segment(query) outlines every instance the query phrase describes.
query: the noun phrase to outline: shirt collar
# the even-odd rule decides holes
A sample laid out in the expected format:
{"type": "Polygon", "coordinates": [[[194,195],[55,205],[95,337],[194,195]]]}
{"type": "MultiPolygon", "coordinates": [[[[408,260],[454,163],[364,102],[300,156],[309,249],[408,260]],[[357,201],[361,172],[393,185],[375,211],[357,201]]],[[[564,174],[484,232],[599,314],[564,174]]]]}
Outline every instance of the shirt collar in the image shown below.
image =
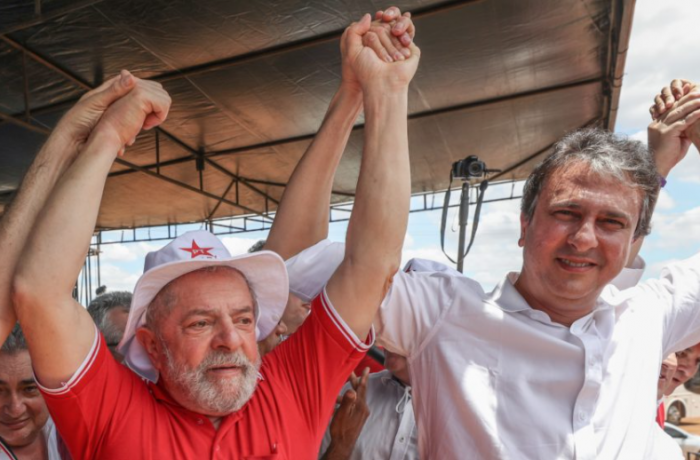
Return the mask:
{"type": "MultiPolygon", "coordinates": [[[[490,294],[486,297],[486,301],[493,304],[504,311],[514,313],[523,311],[534,310],[521,295],[515,287],[515,284],[520,274],[519,272],[509,272],[490,294]]],[[[605,301],[602,293],[596,303],[591,313],[612,309],[611,303],[605,301]]]]}
{"type": "Polygon", "coordinates": [[[532,308],[520,294],[517,290],[514,285],[519,276],[519,272],[509,272],[490,294],[486,297],[486,301],[493,304],[504,311],[513,313],[528,310],[532,310],[532,308]]]}

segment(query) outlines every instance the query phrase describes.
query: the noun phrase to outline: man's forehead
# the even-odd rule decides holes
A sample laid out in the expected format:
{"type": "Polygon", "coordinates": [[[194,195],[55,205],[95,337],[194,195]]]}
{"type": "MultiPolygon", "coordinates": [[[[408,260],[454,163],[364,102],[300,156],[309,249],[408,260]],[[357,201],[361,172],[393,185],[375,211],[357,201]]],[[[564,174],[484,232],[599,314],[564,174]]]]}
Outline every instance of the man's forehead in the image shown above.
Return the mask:
{"type": "Polygon", "coordinates": [[[586,200],[591,200],[607,204],[611,207],[610,211],[614,212],[615,208],[626,209],[638,211],[641,200],[641,191],[628,182],[620,180],[611,174],[600,173],[592,170],[588,164],[581,162],[573,162],[556,169],[551,173],[545,182],[543,193],[547,195],[550,202],[575,205],[586,200]]]}
{"type": "Polygon", "coordinates": [[[192,308],[201,308],[205,306],[213,307],[231,303],[236,304],[244,302],[245,306],[252,305],[252,293],[244,276],[236,270],[220,270],[200,270],[183,275],[172,283],[171,290],[173,305],[182,305],[186,311],[192,308]]]}
{"type": "Polygon", "coordinates": [[[28,350],[20,350],[20,351],[13,353],[0,352],[0,380],[9,381],[7,378],[11,376],[13,381],[33,380],[33,376],[30,356],[28,350]]]}

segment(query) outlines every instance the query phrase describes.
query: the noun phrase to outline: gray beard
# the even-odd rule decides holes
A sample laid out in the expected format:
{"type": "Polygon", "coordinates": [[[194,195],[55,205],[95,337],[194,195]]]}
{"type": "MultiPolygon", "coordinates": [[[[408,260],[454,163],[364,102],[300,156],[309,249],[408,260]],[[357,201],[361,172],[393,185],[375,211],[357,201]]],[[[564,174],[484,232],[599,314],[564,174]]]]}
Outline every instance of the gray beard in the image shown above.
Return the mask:
{"type": "Polygon", "coordinates": [[[233,352],[211,351],[196,368],[190,368],[184,363],[177,363],[167,346],[161,341],[166,358],[167,364],[165,375],[169,385],[178,388],[203,414],[227,414],[237,411],[242,408],[251,397],[257,385],[258,377],[258,372],[261,362],[259,357],[256,363],[252,363],[240,349],[233,352]],[[207,373],[207,369],[213,366],[239,366],[242,370],[241,374],[234,377],[219,379],[215,379],[207,373]]]}

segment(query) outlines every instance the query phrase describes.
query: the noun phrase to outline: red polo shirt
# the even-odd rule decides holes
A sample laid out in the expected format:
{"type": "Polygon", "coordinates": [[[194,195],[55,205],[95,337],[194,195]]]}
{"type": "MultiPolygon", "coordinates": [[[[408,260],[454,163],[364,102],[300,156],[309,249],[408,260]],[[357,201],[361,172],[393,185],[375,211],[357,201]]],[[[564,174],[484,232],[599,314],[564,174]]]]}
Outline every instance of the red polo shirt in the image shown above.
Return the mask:
{"type": "Polygon", "coordinates": [[[364,344],[357,338],[331,306],[324,292],[313,301],[312,313],[297,332],[264,358],[260,371],[261,379],[251,399],[242,409],[224,418],[217,432],[207,417],[181,407],[160,386],[146,383],[134,373],[114,360],[99,333],[89,356],[73,378],[62,388],[57,390],[41,389],[58,430],[75,459],[125,460],[202,459],[258,459],[293,460],[316,459],[321,440],[333,410],[336,397],[348,376],[362,358],[374,339],[373,330],[364,344]]]}

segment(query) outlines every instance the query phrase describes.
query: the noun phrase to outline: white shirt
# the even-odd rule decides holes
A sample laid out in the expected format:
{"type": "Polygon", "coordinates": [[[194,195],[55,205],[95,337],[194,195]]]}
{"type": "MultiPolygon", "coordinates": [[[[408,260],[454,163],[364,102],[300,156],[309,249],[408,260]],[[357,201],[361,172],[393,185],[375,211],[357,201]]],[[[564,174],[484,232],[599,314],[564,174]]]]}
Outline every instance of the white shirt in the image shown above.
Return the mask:
{"type": "MultiPolygon", "coordinates": [[[[370,414],[359,436],[349,460],[418,460],[417,434],[411,396],[411,387],[406,386],[394,379],[390,371],[387,370],[370,375],[367,383],[366,402],[370,410],[370,414]]],[[[326,430],[320,451],[319,458],[326,452],[331,441],[330,430],[326,430]]],[[[340,392],[341,396],[352,387],[348,382],[340,392]]]]}
{"type": "MultiPolygon", "coordinates": [[[[591,313],[568,327],[552,322],[544,312],[533,310],[513,287],[518,273],[511,273],[490,293],[485,293],[476,281],[442,273],[398,273],[378,315],[376,327],[386,348],[409,358],[421,458],[439,459],[665,459],[659,436],[655,435],[656,387],[662,357],[700,342],[700,308],[696,308],[700,294],[700,257],[696,256],[667,270],[661,280],[653,280],[623,291],[608,285],[591,313]]],[[[297,263],[305,258],[304,252],[297,256],[297,263]]],[[[310,256],[318,257],[310,247],[310,256]]]]}

